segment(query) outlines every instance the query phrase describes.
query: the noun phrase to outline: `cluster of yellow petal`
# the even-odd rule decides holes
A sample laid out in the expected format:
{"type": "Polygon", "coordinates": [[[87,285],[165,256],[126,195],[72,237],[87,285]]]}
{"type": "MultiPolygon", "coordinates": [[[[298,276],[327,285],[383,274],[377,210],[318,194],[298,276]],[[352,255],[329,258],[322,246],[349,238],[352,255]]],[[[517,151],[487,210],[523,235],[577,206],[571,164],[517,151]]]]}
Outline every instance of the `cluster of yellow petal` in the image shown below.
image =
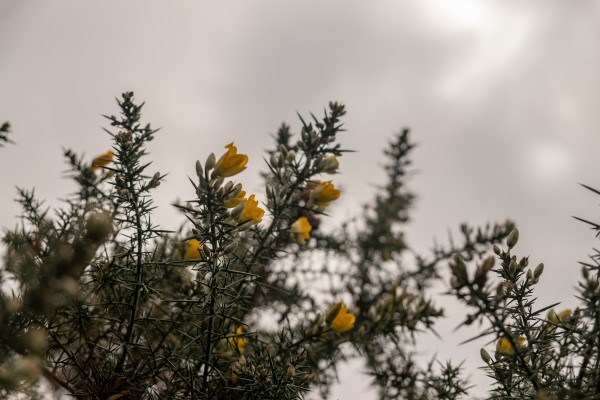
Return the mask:
{"type": "Polygon", "coordinates": [[[114,153],[110,150],[107,151],[107,152],[98,156],[93,159],[90,166],[90,170],[94,171],[97,169],[107,165],[111,162],[114,156],[114,153]]]}
{"type": "Polygon", "coordinates": [[[258,207],[258,202],[255,198],[255,195],[251,195],[245,202],[243,211],[240,218],[240,222],[243,223],[252,220],[252,225],[257,224],[261,221],[263,216],[265,212],[262,208],[258,207]]]}
{"type": "Polygon", "coordinates": [[[298,218],[295,222],[291,224],[290,229],[291,234],[294,241],[300,245],[304,245],[306,241],[310,238],[310,232],[312,231],[312,227],[307,218],[303,216],[303,217],[298,218]]]}
{"type": "Polygon", "coordinates": [[[569,319],[569,318],[572,314],[572,310],[570,309],[566,309],[558,313],[555,312],[554,309],[550,309],[547,314],[547,319],[552,323],[557,325],[563,323],[569,319]]]}
{"type": "MultiPolygon", "coordinates": [[[[503,337],[499,339],[496,345],[496,351],[498,355],[505,356],[509,356],[514,354],[514,349],[510,342],[510,341],[507,337],[503,337]]],[[[526,338],[523,336],[519,336],[516,341],[517,347],[521,348],[525,346],[526,342],[526,338]]]]}
{"type": "MultiPolygon", "coordinates": [[[[241,172],[245,169],[248,162],[248,156],[245,154],[238,154],[236,145],[235,147],[233,142],[225,146],[228,150],[219,158],[214,167],[214,176],[225,177],[231,177],[241,172]]],[[[236,196],[225,200],[224,205],[228,208],[234,208],[243,204],[244,206],[239,219],[240,224],[250,221],[252,225],[257,224],[262,220],[265,212],[262,208],[258,207],[258,202],[253,194],[245,199],[246,192],[241,190],[236,196]]]]}
{"type": "Polygon", "coordinates": [[[314,204],[321,208],[323,208],[333,201],[339,199],[341,192],[335,188],[333,184],[329,181],[327,182],[320,182],[316,184],[313,188],[311,192],[311,199],[314,204]]]}
{"type": "Polygon", "coordinates": [[[238,335],[243,335],[243,330],[242,326],[238,326],[238,327],[235,332],[238,336],[232,337],[228,339],[230,344],[237,352],[242,353],[247,343],[247,339],[244,337],[238,335]]]}
{"type": "Polygon", "coordinates": [[[222,155],[216,163],[214,169],[216,175],[223,177],[229,177],[237,174],[244,170],[248,161],[248,156],[244,154],[237,154],[237,148],[232,142],[225,147],[229,150],[222,155]]]}
{"type": "Polygon", "coordinates": [[[343,302],[339,302],[330,308],[327,313],[326,319],[331,329],[336,332],[341,333],[347,332],[353,328],[356,320],[356,317],[352,314],[348,312],[346,307],[343,302]]]}
{"type": "Polygon", "coordinates": [[[202,254],[201,256],[200,250],[202,247],[201,243],[196,239],[192,239],[188,241],[188,243],[184,257],[185,260],[198,260],[202,259],[202,254]]]}

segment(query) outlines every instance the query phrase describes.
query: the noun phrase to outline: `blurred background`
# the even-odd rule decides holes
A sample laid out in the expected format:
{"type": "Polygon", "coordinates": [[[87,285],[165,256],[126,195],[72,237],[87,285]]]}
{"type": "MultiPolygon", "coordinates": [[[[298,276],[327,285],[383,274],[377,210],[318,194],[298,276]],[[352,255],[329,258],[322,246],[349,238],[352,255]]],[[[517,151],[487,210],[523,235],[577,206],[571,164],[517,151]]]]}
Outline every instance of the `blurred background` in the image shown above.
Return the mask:
{"type": "MultiPolygon", "coordinates": [[[[0,121],[11,121],[15,145],[0,150],[0,227],[16,225],[15,185],[32,189],[52,207],[74,187],[64,176],[63,147],[68,147],[91,158],[108,150],[111,138],[99,128],[109,126],[101,115],[117,113],[115,98],[125,91],[134,90],[137,100],[146,100],[145,119],[161,129],[150,148],[154,170],[170,174],[156,191],[157,221],[166,229],[174,229],[183,221],[169,203],[194,197],[187,176],[194,176],[194,164],[234,140],[240,152],[250,155],[249,168],[238,179],[261,194],[258,172],[264,167],[262,156],[279,124],[285,120],[299,133],[297,113],[321,115],[330,99],[347,104],[346,130],[340,139],[345,148],[358,150],[339,159],[342,173],[334,178],[344,192],[327,223],[333,226],[361,212],[361,204],[369,202],[384,177],[381,169],[382,153],[393,134],[407,125],[419,146],[414,155],[416,174],[410,186],[419,195],[407,236],[414,248],[426,253],[435,241],[443,244],[462,221],[479,224],[513,218],[522,233],[516,252],[530,256],[530,264],[545,263],[546,269],[538,289],[539,307],[562,301],[561,307],[574,307],[579,266],[597,242],[587,226],[570,218],[574,215],[598,221],[597,196],[577,185],[578,181],[600,189],[599,128],[600,124],[600,3],[592,1],[503,1],[453,0],[387,1],[182,1],[175,2],[106,0],[102,2],[0,0],[0,121]]],[[[463,361],[476,395],[486,393],[486,383],[478,348],[494,348],[484,340],[458,345],[477,331],[464,329],[452,332],[464,314],[446,295],[442,286],[433,292],[447,308],[448,317],[436,328],[441,338],[429,334],[419,339],[417,350],[426,360],[436,354],[440,360],[463,361]]],[[[360,359],[340,368],[340,382],[330,399],[376,399],[360,359]]]]}

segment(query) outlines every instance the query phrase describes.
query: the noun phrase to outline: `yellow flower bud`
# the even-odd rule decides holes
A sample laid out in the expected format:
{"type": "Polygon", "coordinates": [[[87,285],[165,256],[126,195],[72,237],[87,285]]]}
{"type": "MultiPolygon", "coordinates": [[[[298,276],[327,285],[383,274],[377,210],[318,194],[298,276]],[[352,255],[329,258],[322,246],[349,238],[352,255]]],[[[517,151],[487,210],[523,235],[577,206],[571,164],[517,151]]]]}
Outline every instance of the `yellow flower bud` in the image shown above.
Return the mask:
{"type": "Polygon", "coordinates": [[[338,161],[336,156],[331,156],[326,158],[323,161],[323,165],[324,167],[323,172],[330,174],[335,174],[339,166],[339,161],[338,161]]]}
{"type": "Polygon", "coordinates": [[[237,352],[242,353],[247,343],[247,339],[245,337],[239,336],[243,334],[243,330],[242,326],[238,326],[238,327],[235,332],[237,336],[231,337],[228,339],[230,344],[237,352]]]}
{"type": "Polygon", "coordinates": [[[566,309],[558,313],[555,312],[554,309],[550,309],[547,314],[547,319],[552,323],[557,325],[566,322],[568,319],[572,314],[572,310],[570,309],[566,309]]]}
{"type": "Polygon", "coordinates": [[[99,168],[103,167],[109,164],[112,160],[114,156],[114,154],[110,149],[109,151],[94,158],[91,163],[90,170],[94,171],[99,168]]]}
{"type": "Polygon", "coordinates": [[[327,320],[331,329],[336,332],[341,333],[347,332],[353,328],[355,323],[356,317],[352,314],[347,312],[346,306],[341,302],[331,307],[327,314],[327,320]]]}
{"type": "Polygon", "coordinates": [[[237,194],[237,195],[228,199],[224,201],[225,206],[228,208],[233,208],[246,201],[245,198],[246,192],[242,190],[237,194]]]}
{"type": "Polygon", "coordinates": [[[306,241],[310,238],[310,234],[312,227],[307,218],[303,216],[297,219],[290,227],[290,232],[294,241],[300,245],[304,245],[306,241]]]}
{"type": "Polygon", "coordinates": [[[199,250],[203,248],[200,242],[196,239],[192,239],[188,241],[188,243],[187,248],[184,257],[185,260],[201,260],[202,256],[199,250]]]}
{"type": "MultiPolygon", "coordinates": [[[[514,354],[514,349],[510,342],[510,341],[507,337],[503,337],[499,339],[496,345],[496,349],[497,355],[502,356],[509,356],[514,354]]],[[[517,347],[521,348],[525,346],[526,340],[525,336],[519,336],[516,341],[517,347]]]]}
{"type": "Polygon", "coordinates": [[[248,156],[244,154],[237,154],[237,147],[233,145],[233,142],[225,146],[228,150],[226,153],[222,155],[216,163],[214,173],[216,176],[225,177],[229,177],[237,174],[244,170],[248,161],[248,156]]]}

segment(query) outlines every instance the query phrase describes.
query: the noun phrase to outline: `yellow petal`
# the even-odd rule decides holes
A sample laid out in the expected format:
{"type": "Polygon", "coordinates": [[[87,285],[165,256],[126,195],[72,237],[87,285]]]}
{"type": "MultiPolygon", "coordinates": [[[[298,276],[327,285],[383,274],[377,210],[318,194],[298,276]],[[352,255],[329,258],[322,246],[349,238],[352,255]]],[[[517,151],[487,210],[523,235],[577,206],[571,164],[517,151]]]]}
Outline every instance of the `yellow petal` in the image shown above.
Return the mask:
{"type": "Polygon", "coordinates": [[[105,153],[94,158],[91,163],[90,169],[93,171],[104,166],[108,165],[112,160],[114,156],[114,153],[110,150],[105,153]]]}

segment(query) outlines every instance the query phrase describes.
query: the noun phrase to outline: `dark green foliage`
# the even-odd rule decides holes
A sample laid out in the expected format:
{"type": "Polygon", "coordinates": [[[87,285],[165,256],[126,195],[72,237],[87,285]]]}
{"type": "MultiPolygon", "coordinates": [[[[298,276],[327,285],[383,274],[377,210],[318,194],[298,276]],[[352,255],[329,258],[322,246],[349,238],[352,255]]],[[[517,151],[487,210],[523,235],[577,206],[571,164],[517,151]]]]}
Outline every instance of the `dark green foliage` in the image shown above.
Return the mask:
{"type": "MultiPolygon", "coordinates": [[[[152,223],[152,192],[165,176],[152,171],[147,148],[157,132],[141,120],[141,109],[130,92],[118,100],[120,116],[106,116],[111,125],[112,149],[90,163],[69,149],[63,151],[78,188],[58,210],[47,211],[32,191],[18,190],[23,219],[18,228],[5,232],[6,251],[0,273],[6,291],[0,299],[0,394],[67,395],[80,399],[299,399],[311,389],[325,397],[337,378],[336,367],[347,358],[363,356],[382,399],[464,398],[468,387],[456,363],[420,365],[412,358],[420,332],[431,330],[444,311],[426,291],[440,276],[439,267],[452,256],[474,261],[493,244],[502,241],[514,227],[509,222],[480,229],[461,226],[463,240],[446,248],[440,246],[427,255],[416,255],[404,231],[415,196],[406,186],[413,144],[407,129],[398,134],[385,150],[387,180],[359,217],[333,229],[325,211],[339,194],[331,182],[346,151],[338,142],[345,107],[332,102],[321,118],[302,119],[298,136],[289,125],[281,125],[263,171],[265,194],[255,194],[264,203],[268,218],[233,176],[245,168],[245,156],[230,148],[224,156],[207,155],[205,163],[197,161],[186,204],[177,204],[187,223],[176,232],[164,231],[152,223]],[[349,309],[342,313],[342,299],[349,309]]],[[[527,318],[505,328],[516,334],[540,325],[529,301],[524,306],[527,318]]],[[[506,322],[498,308],[484,308],[469,318],[475,319],[490,311],[506,322]]],[[[498,382],[504,382],[506,373],[498,364],[498,382]]],[[[595,365],[597,358],[590,356],[587,362],[595,365]]],[[[517,381],[526,390],[526,380],[517,381]]],[[[523,297],[531,294],[524,286],[523,297]]],[[[540,363],[555,362],[540,358],[540,363]]]]}

